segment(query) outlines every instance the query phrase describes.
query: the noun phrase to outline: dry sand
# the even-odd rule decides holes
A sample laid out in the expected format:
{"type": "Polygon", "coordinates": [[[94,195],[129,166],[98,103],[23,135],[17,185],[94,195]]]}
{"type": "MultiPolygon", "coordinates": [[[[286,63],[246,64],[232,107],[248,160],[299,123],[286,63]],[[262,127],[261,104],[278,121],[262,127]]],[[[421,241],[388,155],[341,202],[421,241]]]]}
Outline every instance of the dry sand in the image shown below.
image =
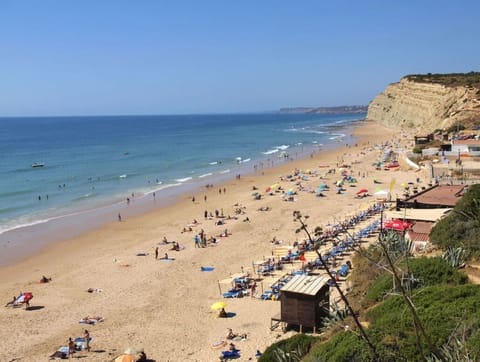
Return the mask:
{"type": "MultiPolygon", "coordinates": [[[[274,236],[287,245],[304,236],[296,234],[292,214],[295,209],[310,215],[310,228],[345,218],[375,201],[372,197],[355,199],[355,192],[361,188],[368,188],[372,194],[379,187],[389,190],[391,178],[396,179],[392,195],[401,194],[400,184],[424,176],[412,171],[376,171],[372,165],[380,152],[372,149],[373,144],[389,140],[406,141],[398,131],[384,128],[378,124],[367,122],[354,131],[359,138],[358,145],[316,154],[311,158],[293,162],[253,175],[243,176],[224,185],[226,192],[219,194],[218,187],[197,192],[195,204],[185,195],[173,206],[155,210],[144,215],[109,224],[74,239],[52,244],[28,259],[0,269],[0,293],[5,303],[20,291],[33,291],[32,310],[3,308],[0,315],[0,341],[0,361],[44,361],[70,337],[82,336],[86,326],[93,338],[91,352],[79,352],[74,356],[86,361],[109,361],[128,347],[143,347],[148,357],[158,361],[217,361],[221,351],[211,349],[211,344],[224,338],[229,327],[238,333],[248,333],[248,340],[236,342],[244,361],[254,358],[255,351],[264,349],[283,335],[280,330],[270,331],[270,318],[280,312],[280,303],[252,298],[227,299],[226,311],[236,314],[231,318],[221,319],[210,308],[211,304],[222,299],[217,281],[244,270],[252,270],[252,262],[271,256],[272,248],[270,241],[274,236]],[[331,188],[322,199],[311,193],[300,191],[293,202],[282,201],[279,195],[265,196],[260,200],[252,200],[252,186],[257,186],[262,194],[266,187],[279,181],[279,176],[289,174],[294,168],[316,170],[323,174],[330,168],[335,168],[341,160],[353,166],[353,174],[358,180],[357,186],[340,195],[334,193],[333,183],[339,175],[331,175],[324,178],[331,188]],[[247,213],[236,220],[227,220],[225,226],[216,226],[213,220],[204,220],[203,212],[223,209],[224,215],[233,215],[236,202],[244,206],[247,213]],[[208,236],[219,235],[226,227],[232,234],[213,247],[194,248],[193,236],[202,227],[208,236]],[[170,262],[155,260],[154,249],[164,236],[186,248],[178,252],[168,250],[172,245],[159,245],[160,257],[166,252],[176,260],[170,262]],[[102,315],[106,320],[93,326],[79,325],[78,320],[88,315],[102,315]],[[192,232],[180,232],[194,218],[201,223],[192,232]],[[42,284],[38,282],[42,275],[53,277],[52,283],[42,284]],[[215,266],[214,272],[200,272],[200,266],[215,266]],[[102,288],[101,293],[88,293],[87,288],[102,288]],[[260,206],[269,206],[272,211],[256,211],[260,206]],[[373,185],[373,177],[381,180],[383,185],[373,185]],[[135,256],[144,251],[148,256],[135,256]],[[248,215],[250,222],[241,221],[248,215]]],[[[302,185],[315,190],[322,180],[312,177],[302,185]]],[[[295,186],[293,182],[280,182],[285,189],[295,186]]]]}

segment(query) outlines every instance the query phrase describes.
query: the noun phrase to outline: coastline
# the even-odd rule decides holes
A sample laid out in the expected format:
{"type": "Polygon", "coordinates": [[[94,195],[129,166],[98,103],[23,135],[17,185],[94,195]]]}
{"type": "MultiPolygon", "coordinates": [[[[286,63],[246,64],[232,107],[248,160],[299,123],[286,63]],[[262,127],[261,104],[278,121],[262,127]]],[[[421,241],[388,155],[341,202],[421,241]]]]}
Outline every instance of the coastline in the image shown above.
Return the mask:
{"type": "Polygon", "coordinates": [[[174,204],[183,198],[197,194],[204,193],[206,183],[216,186],[231,182],[237,174],[248,176],[259,174],[269,169],[278,167],[308,158],[312,153],[327,152],[340,147],[337,143],[352,142],[351,131],[364,120],[355,120],[343,129],[345,133],[344,137],[332,138],[332,142],[324,145],[311,144],[305,147],[290,149],[295,152],[286,159],[279,159],[273,154],[271,159],[268,154],[263,159],[259,159],[254,162],[243,163],[227,173],[221,172],[206,178],[198,177],[197,179],[175,185],[163,185],[157,190],[150,190],[146,192],[135,192],[135,195],[127,205],[124,198],[102,206],[75,211],[61,216],[56,216],[33,224],[18,227],[0,234],[0,247],[4,252],[0,254],[0,267],[13,264],[31,256],[53,243],[78,237],[87,232],[93,231],[117,219],[119,213],[124,218],[136,217],[174,204]],[[155,192],[156,197],[152,198],[155,192]]]}
{"type": "MultiPolygon", "coordinates": [[[[326,198],[315,198],[313,194],[299,193],[297,202],[286,202],[277,197],[267,197],[256,202],[251,196],[253,185],[262,191],[295,168],[305,170],[321,166],[334,167],[342,159],[352,164],[355,172],[367,172],[366,177],[359,179],[358,187],[373,187],[373,178],[378,177],[369,162],[376,157],[376,152],[360,153],[375,142],[380,143],[396,136],[395,131],[367,121],[353,130],[359,146],[343,147],[318,153],[305,159],[292,161],[258,173],[245,175],[221,185],[227,191],[219,194],[218,185],[211,189],[199,189],[194,204],[186,193],[169,204],[140,215],[125,218],[121,223],[113,221],[97,229],[86,232],[73,239],[68,239],[49,244],[34,254],[11,265],[0,267],[0,293],[6,298],[20,290],[31,290],[34,294],[32,305],[43,307],[29,312],[22,309],[7,310],[0,317],[0,321],[4,327],[0,335],[5,344],[0,354],[0,360],[18,358],[22,361],[44,360],[70,336],[80,335],[83,328],[77,321],[86,315],[102,315],[106,321],[88,328],[94,339],[93,348],[106,352],[84,353],[87,361],[105,361],[113,358],[116,353],[129,346],[143,347],[148,356],[158,361],[203,361],[217,359],[219,352],[211,349],[210,345],[224,336],[227,328],[248,333],[249,339],[238,343],[244,361],[254,355],[256,349],[262,350],[276,340],[277,333],[269,330],[270,317],[279,312],[279,303],[249,298],[228,301],[227,310],[236,313],[234,318],[218,319],[208,306],[220,299],[217,281],[242,270],[251,269],[252,262],[270,256],[272,247],[269,241],[274,236],[288,245],[303,236],[295,236],[295,225],[291,219],[292,211],[298,209],[307,212],[315,224],[324,224],[356,211],[373,199],[354,199],[354,188],[341,196],[331,191],[326,198]],[[208,235],[217,235],[226,227],[233,234],[227,238],[221,238],[218,246],[201,249],[194,249],[193,233],[182,233],[182,229],[194,219],[201,223],[195,229],[203,228],[208,235]],[[225,226],[216,226],[212,220],[204,220],[203,212],[223,209],[225,215],[234,215],[234,204],[244,205],[250,221],[229,220],[225,226]],[[169,251],[167,246],[160,245],[161,256],[166,251],[177,259],[170,263],[157,261],[153,257],[154,248],[164,236],[179,243],[186,248],[179,252],[169,251]],[[28,322],[31,326],[17,335],[10,332],[18,325],[23,325],[28,322]],[[52,276],[53,282],[43,285],[37,282],[42,275],[52,276]],[[216,269],[211,273],[203,273],[199,271],[201,265],[212,265],[216,269]],[[103,292],[94,294],[86,293],[87,288],[102,288],[103,292]],[[259,206],[269,206],[272,210],[268,212],[256,211],[259,206]],[[149,253],[146,257],[135,256],[140,252],[149,253]]],[[[400,182],[414,177],[409,172],[399,171],[394,174],[399,188],[400,182]]],[[[387,185],[392,176],[379,173],[387,185]]],[[[328,183],[334,182],[334,177],[326,179],[328,183]]]]}

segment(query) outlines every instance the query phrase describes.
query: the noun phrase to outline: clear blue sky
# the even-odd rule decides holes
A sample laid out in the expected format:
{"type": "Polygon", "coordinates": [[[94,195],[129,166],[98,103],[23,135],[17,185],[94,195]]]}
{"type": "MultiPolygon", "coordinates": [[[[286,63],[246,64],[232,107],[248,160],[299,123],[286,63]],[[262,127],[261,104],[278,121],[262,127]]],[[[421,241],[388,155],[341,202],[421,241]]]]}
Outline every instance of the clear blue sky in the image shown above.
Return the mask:
{"type": "Polygon", "coordinates": [[[478,71],[480,63],[479,28],[480,0],[319,1],[245,0],[241,1],[219,0],[164,1],[158,0],[0,0],[0,116],[44,115],[158,114],[265,111],[287,106],[329,106],[349,104],[366,104],[389,83],[398,81],[405,74],[478,71]]]}

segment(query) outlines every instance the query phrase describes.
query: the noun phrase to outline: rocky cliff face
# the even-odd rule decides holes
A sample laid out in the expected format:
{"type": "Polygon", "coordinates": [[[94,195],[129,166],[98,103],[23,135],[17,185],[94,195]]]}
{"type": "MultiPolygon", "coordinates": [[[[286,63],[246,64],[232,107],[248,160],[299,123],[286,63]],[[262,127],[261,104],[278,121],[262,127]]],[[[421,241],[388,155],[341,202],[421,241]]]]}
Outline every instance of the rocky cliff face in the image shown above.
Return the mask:
{"type": "Polygon", "coordinates": [[[368,108],[367,119],[381,122],[388,126],[398,126],[416,128],[420,131],[431,131],[446,128],[459,123],[469,127],[476,123],[480,124],[480,92],[476,87],[462,86],[451,87],[440,84],[419,82],[404,78],[398,83],[391,84],[372,101],[368,108]]]}

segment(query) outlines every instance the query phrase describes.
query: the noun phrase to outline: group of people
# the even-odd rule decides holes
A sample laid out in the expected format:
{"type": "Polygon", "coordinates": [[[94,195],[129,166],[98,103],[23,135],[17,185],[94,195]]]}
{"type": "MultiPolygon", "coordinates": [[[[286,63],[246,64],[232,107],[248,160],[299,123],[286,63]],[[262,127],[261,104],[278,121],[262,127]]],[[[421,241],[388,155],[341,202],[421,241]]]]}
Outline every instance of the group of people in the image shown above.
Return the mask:
{"type": "Polygon", "coordinates": [[[88,330],[84,329],[84,335],[83,339],[84,343],[83,348],[78,346],[77,345],[74,340],[70,337],[68,340],[68,356],[69,358],[76,352],[74,351],[84,349],[88,352],[90,352],[90,344],[91,338],[88,330]]]}

